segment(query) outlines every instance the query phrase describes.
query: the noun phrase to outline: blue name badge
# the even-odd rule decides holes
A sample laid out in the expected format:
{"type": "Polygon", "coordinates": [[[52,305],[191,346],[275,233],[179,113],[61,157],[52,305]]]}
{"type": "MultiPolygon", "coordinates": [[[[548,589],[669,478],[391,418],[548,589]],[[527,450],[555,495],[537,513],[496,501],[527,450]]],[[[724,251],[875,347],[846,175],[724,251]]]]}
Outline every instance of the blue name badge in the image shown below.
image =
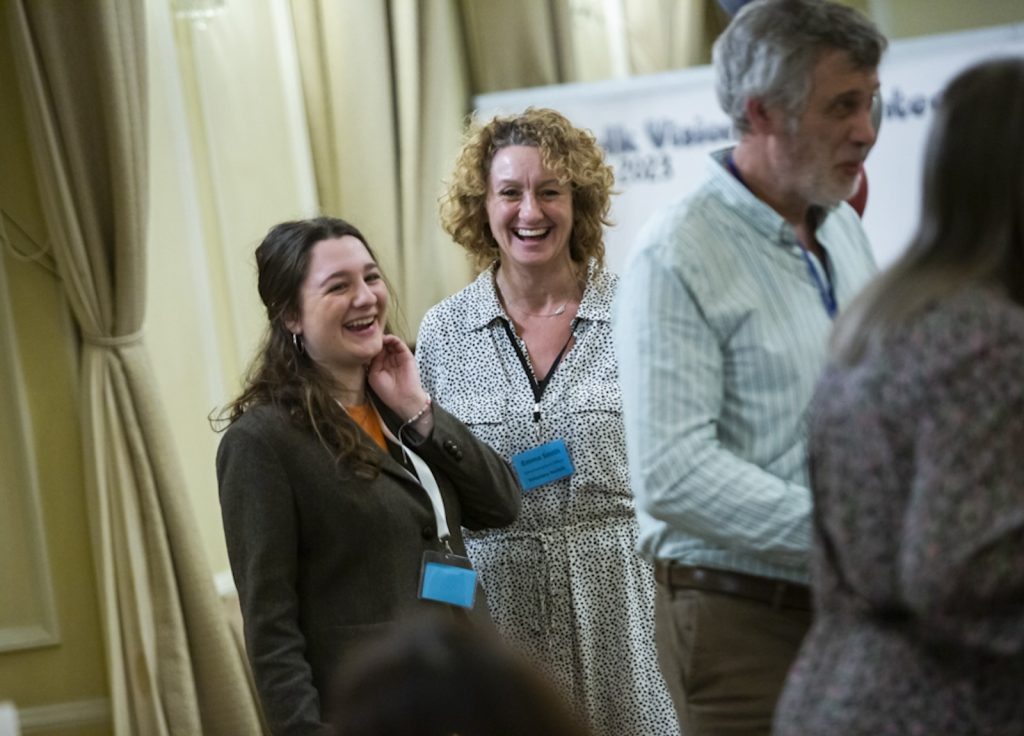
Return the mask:
{"type": "Polygon", "coordinates": [[[419,598],[472,609],[475,598],[477,573],[472,569],[469,559],[458,555],[429,551],[424,553],[421,575],[419,598]]]}
{"type": "Polygon", "coordinates": [[[574,472],[574,467],[564,440],[558,439],[543,444],[513,456],[511,460],[523,490],[528,491],[546,484],[571,476],[574,472]]]}

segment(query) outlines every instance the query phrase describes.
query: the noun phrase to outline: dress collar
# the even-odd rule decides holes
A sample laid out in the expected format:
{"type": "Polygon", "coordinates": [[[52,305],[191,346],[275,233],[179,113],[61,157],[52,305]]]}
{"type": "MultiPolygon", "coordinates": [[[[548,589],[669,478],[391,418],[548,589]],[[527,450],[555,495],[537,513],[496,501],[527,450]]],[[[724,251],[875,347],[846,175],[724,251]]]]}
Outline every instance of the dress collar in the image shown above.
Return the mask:
{"type": "MultiPolygon", "coordinates": [[[[470,329],[480,329],[490,325],[499,319],[510,321],[510,317],[501,306],[494,281],[498,263],[496,260],[476,278],[467,288],[467,295],[474,306],[470,311],[470,329]]],[[[577,320],[611,321],[611,298],[615,277],[603,268],[598,268],[596,261],[592,258],[588,264],[586,283],[583,296],[577,314],[577,320]]]]}

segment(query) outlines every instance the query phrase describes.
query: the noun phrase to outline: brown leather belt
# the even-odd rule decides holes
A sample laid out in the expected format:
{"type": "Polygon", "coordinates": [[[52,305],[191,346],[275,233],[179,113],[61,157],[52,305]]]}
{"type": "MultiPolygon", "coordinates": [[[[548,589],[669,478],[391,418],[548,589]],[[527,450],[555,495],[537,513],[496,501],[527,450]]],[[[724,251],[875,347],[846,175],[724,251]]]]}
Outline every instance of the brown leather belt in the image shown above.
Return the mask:
{"type": "Polygon", "coordinates": [[[655,577],[658,582],[672,589],[693,589],[727,594],[759,601],[770,605],[775,608],[791,608],[810,611],[812,607],[809,587],[795,583],[713,568],[682,565],[672,561],[655,560],[655,577]]]}

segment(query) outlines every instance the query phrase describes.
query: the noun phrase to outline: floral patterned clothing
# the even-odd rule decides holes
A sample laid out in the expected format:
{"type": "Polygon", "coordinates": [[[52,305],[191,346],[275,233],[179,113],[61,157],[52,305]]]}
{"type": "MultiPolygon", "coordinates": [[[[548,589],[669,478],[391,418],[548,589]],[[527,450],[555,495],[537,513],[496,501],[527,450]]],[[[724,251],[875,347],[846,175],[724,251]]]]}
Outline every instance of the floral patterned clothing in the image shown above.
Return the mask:
{"type": "MultiPolygon", "coordinates": [[[[530,384],[503,323],[509,319],[497,298],[492,267],[463,290],[430,309],[421,325],[416,352],[422,379],[431,396],[507,459],[546,441],[565,439],[575,470],[572,476],[525,492],[520,520],[497,533],[466,533],[468,552],[482,579],[493,618],[506,639],[535,662],[581,710],[598,736],[675,736],[678,732],[676,716],[658,666],[654,643],[654,584],[651,566],[636,555],[637,525],[628,474],[617,366],[612,345],[610,311],[617,277],[592,265],[575,324],[575,342],[555,370],[542,397],[540,425],[533,423],[534,398],[530,384]]],[[[516,336],[525,357],[527,349],[516,336]]]]}
{"type": "Polygon", "coordinates": [[[818,389],[812,411],[811,462],[815,510],[815,540],[812,565],[816,618],[787,682],[775,716],[776,736],[965,736],[1024,735],[1024,308],[992,293],[973,288],[948,299],[885,339],[854,367],[831,367],[818,389]]]}

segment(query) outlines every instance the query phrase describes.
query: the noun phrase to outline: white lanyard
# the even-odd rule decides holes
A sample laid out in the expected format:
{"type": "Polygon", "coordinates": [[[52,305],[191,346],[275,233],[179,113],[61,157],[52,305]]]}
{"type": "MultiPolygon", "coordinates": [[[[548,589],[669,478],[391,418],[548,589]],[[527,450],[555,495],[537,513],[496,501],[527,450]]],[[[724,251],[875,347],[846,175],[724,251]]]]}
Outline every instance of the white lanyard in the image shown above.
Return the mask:
{"type": "Polygon", "coordinates": [[[435,478],[426,462],[400,440],[392,434],[374,407],[383,432],[386,437],[400,446],[405,456],[412,464],[418,476],[418,480],[404,468],[402,469],[425,490],[432,505],[436,521],[438,539],[447,545],[450,534],[447,522],[441,493],[435,478]]]}

